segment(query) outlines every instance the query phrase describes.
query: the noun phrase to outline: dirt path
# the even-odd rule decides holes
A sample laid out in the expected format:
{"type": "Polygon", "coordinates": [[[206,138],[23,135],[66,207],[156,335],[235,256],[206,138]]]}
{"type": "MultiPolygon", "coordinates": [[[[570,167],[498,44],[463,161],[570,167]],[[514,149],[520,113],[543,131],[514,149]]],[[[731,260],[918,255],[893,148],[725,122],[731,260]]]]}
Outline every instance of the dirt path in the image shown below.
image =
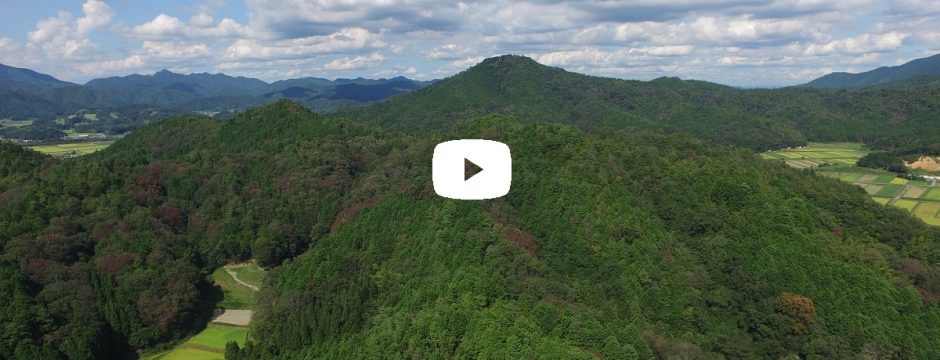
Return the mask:
{"type": "Polygon", "coordinates": [[[905,184],[896,195],[889,199],[889,201],[885,204],[888,205],[893,205],[906,193],[910,186],[910,185],[905,184]]]}
{"type": "Polygon", "coordinates": [[[251,289],[256,292],[258,292],[259,288],[253,285],[247,283],[238,278],[236,273],[233,269],[225,268],[225,271],[238,283],[251,289]]]}

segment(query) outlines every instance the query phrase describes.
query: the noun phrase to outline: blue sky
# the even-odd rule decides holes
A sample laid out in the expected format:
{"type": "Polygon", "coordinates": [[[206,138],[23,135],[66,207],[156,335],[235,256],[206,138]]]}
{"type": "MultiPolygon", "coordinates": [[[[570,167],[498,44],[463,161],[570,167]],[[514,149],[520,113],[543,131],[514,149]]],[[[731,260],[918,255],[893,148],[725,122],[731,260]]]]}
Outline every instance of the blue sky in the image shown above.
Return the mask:
{"type": "Polygon", "coordinates": [[[465,1],[381,0],[163,0],[4,0],[4,10],[0,17],[0,63],[34,69],[67,80],[81,83],[93,78],[137,73],[148,74],[164,68],[179,72],[205,72],[256,77],[267,81],[304,76],[332,78],[406,76],[420,79],[443,78],[475,64],[486,57],[509,53],[527,55],[543,63],[587,74],[645,80],[668,75],[741,86],[775,86],[801,83],[832,71],[860,72],[882,65],[893,65],[940,52],[940,1],[930,0],[594,0],[465,1]]]}

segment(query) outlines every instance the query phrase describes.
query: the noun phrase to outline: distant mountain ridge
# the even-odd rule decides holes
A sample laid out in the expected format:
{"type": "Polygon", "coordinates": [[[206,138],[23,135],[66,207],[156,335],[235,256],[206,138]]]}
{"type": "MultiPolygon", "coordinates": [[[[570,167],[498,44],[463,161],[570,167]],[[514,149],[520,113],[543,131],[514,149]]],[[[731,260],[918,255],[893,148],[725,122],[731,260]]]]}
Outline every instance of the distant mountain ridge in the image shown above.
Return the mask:
{"type": "Polygon", "coordinates": [[[163,70],[150,75],[135,74],[125,76],[96,79],[80,85],[59,80],[51,76],[26,69],[11,67],[0,64],[0,113],[0,118],[44,118],[71,113],[82,109],[129,106],[151,106],[186,111],[221,111],[254,107],[278,99],[285,98],[299,102],[317,112],[333,112],[344,107],[377,101],[423,87],[431,83],[400,77],[385,79],[341,79],[331,80],[313,77],[277,81],[270,83],[254,78],[204,73],[181,74],[163,70]]]}
{"type": "Polygon", "coordinates": [[[47,90],[55,87],[74,86],[75,84],[57,79],[49,75],[40,73],[29,69],[13,67],[2,64],[0,64],[0,88],[24,89],[28,90],[37,91],[47,90]]]}
{"type": "Polygon", "coordinates": [[[935,77],[940,76],[940,53],[929,57],[917,59],[898,66],[884,66],[870,71],[859,73],[851,73],[839,72],[828,74],[800,86],[804,87],[833,89],[840,88],[853,88],[877,86],[895,82],[908,80],[920,77],[935,77]]]}
{"type": "Polygon", "coordinates": [[[802,145],[809,141],[858,141],[877,148],[891,148],[902,145],[928,145],[940,138],[940,129],[935,124],[935,109],[939,102],[940,86],[925,85],[914,88],[869,88],[845,93],[795,87],[776,89],[741,89],[708,82],[665,77],[649,81],[626,80],[585,75],[541,64],[526,56],[505,55],[487,59],[468,69],[416,91],[367,106],[342,110],[340,114],[354,121],[408,131],[446,130],[464,119],[495,113],[512,116],[524,122],[548,122],[574,125],[586,129],[606,127],[688,133],[717,142],[763,150],[802,145]]]}

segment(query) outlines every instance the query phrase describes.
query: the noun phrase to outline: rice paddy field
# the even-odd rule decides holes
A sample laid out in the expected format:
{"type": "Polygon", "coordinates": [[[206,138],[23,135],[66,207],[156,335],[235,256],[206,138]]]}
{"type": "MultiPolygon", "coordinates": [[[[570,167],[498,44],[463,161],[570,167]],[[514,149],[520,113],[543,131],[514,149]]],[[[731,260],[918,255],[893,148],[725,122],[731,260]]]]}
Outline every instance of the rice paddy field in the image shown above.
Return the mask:
{"type": "Polygon", "coordinates": [[[818,174],[842,180],[860,187],[868,193],[872,200],[884,205],[893,206],[909,212],[929,225],[940,226],[940,182],[911,180],[898,177],[895,173],[879,170],[855,167],[857,160],[869,152],[862,144],[848,143],[810,143],[807,147],[766,152],[761,154],[765,159],[785,161],[791,167],[803,169],[814,168],[818,174]]]}
{"type": "Polygon", "coordinates": [[[151,360],[220,360],[224,359],[224,352],[226,344],[231,341],[237,342],[239,346],[243,346],[247,337],[248,328],[214,324],[210,324],[207,328],[184,343],[167,352],[144,357],[142,359],[151,360]]]}
{"type": "Polygon", "coordinates": [[[53,156],[57,157],[76,156],[88,154],[98,151],[107,147],[115,141],[94,141],[92,142],[86,142],[44,145],[32,146],[31,149],[53,156]]]}
{"type": "MultiPolygon", "coordinates": [[[[205,329],[181,344],[167,351],[142,357],[146,360],[223,360],[226,343],[234,341],[243,347],[248,336],[248,327],[228,324],[212,321],[205,329]]],[[[231,265],[218,269],[212,275],[212,281],[223,290],[224,298],[218,306],[226,310],[241,309],[250,310],[255,306],[257,292],[238,282],[231,274],[235,274],[239,280],[253,286],[260,286],[265,276],[264,270],[252,263],[231,265]]]]}
{"type": "Polygon", "coordinates": [[[784,161],[792,167],[799,168],[812,168],[830,165],[841,165],[854,166],[858,159],[870,152],[862,144],[856,143],[811,143],[805,147],[766,152],[762,153],[763,158],[780,160],[784,161]]]}

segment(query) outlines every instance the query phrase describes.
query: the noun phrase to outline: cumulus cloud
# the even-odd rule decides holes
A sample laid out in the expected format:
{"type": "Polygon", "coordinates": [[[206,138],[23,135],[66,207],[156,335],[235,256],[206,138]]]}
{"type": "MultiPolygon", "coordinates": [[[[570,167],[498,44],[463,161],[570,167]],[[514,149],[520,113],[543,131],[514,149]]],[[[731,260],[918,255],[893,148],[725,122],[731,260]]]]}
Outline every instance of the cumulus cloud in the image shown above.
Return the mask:
{"type": "Polygon", "coordinates": [[[368,56],[357,56],[353,58],[345,57],[347,58],[336,59],[322,66],[326,70],[352,70],[372,67],[384,61],[385,57],[379,53],[375,53],[368,56]]]}
{"type": "Polygon", "coordinates": [[[233,60],[242,59],[256,59],[260,60],[286,58],[300,58],[313,55],[329,53],[348,53],[382,48],[387,45],[378,34],[372,33],[365,29],[359,28],[345,28],[331,34],[311,36],[273,41],[253,39],[239,39],[227,48],[225,54],[226,58],[233,60]]]}
{"type": "Polygon", "coordinates": [[[408,0],[404,1],[382,0],[309,1],[303,0],[246,0],[246,4],[256,15],[256,25],[280,37],[287,38],[329,34],[352,24],[377,32],[381,29],[397,32],[405,32],[429,29],[438,30],[456,30],[460,24],[461,6],[457,3],[428,0],[408,0]]]}
{"type": "Polygon", "coordinates": [[[836,53],[854,55],[876,52],[883,52],[895,50],[902,46],[904,39],[910,35],[894,31],[881,34],[864,34],[854,37],[843,39],[835,40],[822,44],[812,44],[806,48],[806,55],[828,55],[836,53]]]}
{"type": "Polygon", "coordinates": [[[98,49],[98,45],[87,37],[92,31],[108,24],[114,15],[113,10],[102,0],[88,0],[82,6],[83,16],[76,19],[71,13],[60,11],[57,16],[41,20],[36,25],[35,30],[29,32],[27,37],[30,46],[43,49],[48,56],[55,58],[83,58],[92,54],[98,49]]]}
{"type": "Polygon", "coordinates": [[[150,21],[132,28],[131,33],[143,39],[171,39],[205,37],[226,38],[234,38],[248,35],[248,30],[243,26],[234,20],[227,18],[214,25],[212,17],[204,14],[200,14],[193,17],[189,23],[183,22],[179,18],[164,14],[160,14],[150,21]]]}
{"type": "Polygon", "coordinates": [[[85,0],[80,15],[64,12],[38,22],[21,45],[13,36],[0,40],[0,60],[25,64],[32,59],[48,68],[59,68],[66,74],[113,75],[164,68],[188,68],[275,79],[290,76],[377,75],[448,76],[475,64],[485,57],[508,53],[528,55],[544,63],[590,74],[644,79],[667,75],[745,85],[803,82],[828,70],[851,71],[908,60],[940,51],[940,31],[932,30],[940,20],[940,4],[926,0],[581,0],[505,0],[444,2],[427,0],[244,0],[244,14],[233,13],[226,0],[201,0],[197,5],[167,6],[160,12],[142,15],[145,21],[128,23],[102,0],[85,0]],[[97,36],[110,31],[110,37],[97,36]]]}

